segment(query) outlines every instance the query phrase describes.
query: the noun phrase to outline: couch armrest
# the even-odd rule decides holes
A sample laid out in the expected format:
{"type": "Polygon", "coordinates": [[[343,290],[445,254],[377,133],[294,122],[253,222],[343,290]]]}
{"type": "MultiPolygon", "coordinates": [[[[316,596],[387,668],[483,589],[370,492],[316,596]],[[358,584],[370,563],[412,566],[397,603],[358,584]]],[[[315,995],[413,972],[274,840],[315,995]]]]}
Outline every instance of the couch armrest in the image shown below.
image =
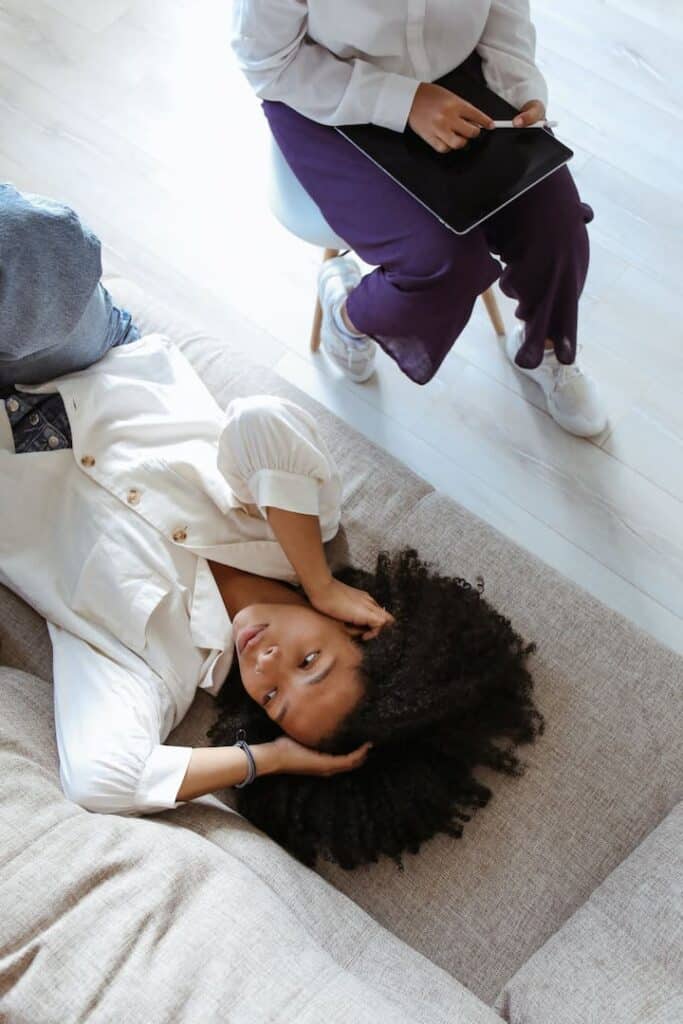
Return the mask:
{"type": "Polygon", "coordinates": [[[504,986],[494,1005],[509,1024],[574,1024],[578,1022],[620,1024],[667,1024],[683,1020],[683,802],[673,809],[657,828],[611,873],[577,912],[550,938],[504,986]]]}

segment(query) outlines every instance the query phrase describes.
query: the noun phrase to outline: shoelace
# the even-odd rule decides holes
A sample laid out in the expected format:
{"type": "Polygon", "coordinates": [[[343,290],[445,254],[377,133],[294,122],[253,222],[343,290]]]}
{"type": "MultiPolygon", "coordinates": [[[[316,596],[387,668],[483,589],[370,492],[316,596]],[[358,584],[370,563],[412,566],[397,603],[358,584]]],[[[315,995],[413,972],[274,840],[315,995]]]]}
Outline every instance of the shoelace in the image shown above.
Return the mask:
{"type": "MultiPolygon", "coordinates": [[[[352,350],[347,348],[347,359],[348,369],[354,373],[357,369],[359,360],[354,360],[352,350]]],[[[361,361],[361,364],[365,361],[361,361]]]]}
{"type": "Polygon", "coordinates": [[[577,348],[576,357],[574,363],[568,365],[560,363],[556,366],[552,367],[553,379],[552,390],[556,391],[560,390],[567,385],[569,381],[582,374],[582,370],[578,365],[578,356],[583,346],[579,345],[577,348]]]}
{"type": "MultiPolygon", "coordinates": [[[[343,341],[349,369],[353,369],[354,354],[367,354],[368,346],[368,339],[364,336],[354,337],[345,331],[343,333],[343,341]]],[[[334,307],[330,312],[332,323],[336,325],[338,333],[341,333],[340,326],[336,321],[338,320],[338,311],[334,307]]]]}

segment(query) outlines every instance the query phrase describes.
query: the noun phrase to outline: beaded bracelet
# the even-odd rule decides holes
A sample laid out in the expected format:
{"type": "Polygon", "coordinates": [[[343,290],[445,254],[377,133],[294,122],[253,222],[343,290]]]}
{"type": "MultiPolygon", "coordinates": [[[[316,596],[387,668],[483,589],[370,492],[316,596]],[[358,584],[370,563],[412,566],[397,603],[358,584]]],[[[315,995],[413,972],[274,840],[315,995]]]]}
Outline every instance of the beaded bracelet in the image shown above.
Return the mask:
{"type": "Polygon", "coordinates": [[[249,770],[247,776],[243,782],[236,784],[234,788],[241,788],[253,782],[256,776],[256,767],[253,755],[247,743],[244,739],[238,739],[234,745],[244,750],[249,763],[249,770]]]}

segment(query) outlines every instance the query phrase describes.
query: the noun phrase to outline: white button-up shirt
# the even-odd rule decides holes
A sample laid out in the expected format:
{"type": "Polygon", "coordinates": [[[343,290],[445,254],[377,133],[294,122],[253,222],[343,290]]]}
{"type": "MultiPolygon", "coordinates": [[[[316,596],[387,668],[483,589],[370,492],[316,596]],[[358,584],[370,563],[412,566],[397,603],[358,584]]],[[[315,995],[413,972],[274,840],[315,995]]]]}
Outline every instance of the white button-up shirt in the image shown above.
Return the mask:
{"type": "Polygon", "coordinates": [[[330,125],[371,123],[403,132],[419,82],[431,82],[460,65],[475,48],[483,59],[483,70],[488,86],[518,109],[531,99],[541,100],[547,107],[547,85],[535,62],[535,33],[527,0],[285,0],[234,0],[232,45],[240,65],[259,98],[282,101],[317,122],[330,125]]]}
{"type": "Polygon", "coordinates": [[[73,449],[16,455],[4,405],[0,404],[0,580],[46,617],[53,645],[58,740],[63,785],[77,772],[72,723],[59,722],[59,712],[74,717],[62,696],[70,685],[69,702],[86,713],[87,700],[107,678],[130,705],[131,679],[159,702],[130,721],[130,710],[113,704],[111,692],[102,693],[103,715],[121,712],[121,722],[97,722],[97,708],[88,707],[78,743],[107,746],[106,785],[112,796],[93,809],[135,813],[172,807],[189,760],[190,749],[160,744],[187,712],[198,687],[217,693],[229,672],[234,648],[230,619],[207,560],[295,583],[296,576],[267,521],[264,510],[268,505],[319,516],[324,541],[338,532],[342,481],[311,415],[289,401],[265,396],[233,400],[223,412],[182,352],[161,335],[149,335],[133,343],[111,349],[105,357],[84,370],[38,385],[16,387],[30,393],[60,392],[72,427],[73,449]]]}

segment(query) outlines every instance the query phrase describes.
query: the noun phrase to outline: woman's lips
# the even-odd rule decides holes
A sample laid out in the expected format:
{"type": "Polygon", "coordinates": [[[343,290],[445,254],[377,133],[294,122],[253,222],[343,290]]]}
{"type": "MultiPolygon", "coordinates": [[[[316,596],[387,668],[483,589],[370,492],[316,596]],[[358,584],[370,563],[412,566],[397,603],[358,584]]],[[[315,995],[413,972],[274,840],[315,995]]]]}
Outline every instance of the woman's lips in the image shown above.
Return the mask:
{"type": "Polygon", "coordinates": [[[238,654],[242,654],[245,650],[266,628],[267,624],[262,624],[254,626],[244,626],[239,632],[236,639],[236,643],[238,654]]]}

